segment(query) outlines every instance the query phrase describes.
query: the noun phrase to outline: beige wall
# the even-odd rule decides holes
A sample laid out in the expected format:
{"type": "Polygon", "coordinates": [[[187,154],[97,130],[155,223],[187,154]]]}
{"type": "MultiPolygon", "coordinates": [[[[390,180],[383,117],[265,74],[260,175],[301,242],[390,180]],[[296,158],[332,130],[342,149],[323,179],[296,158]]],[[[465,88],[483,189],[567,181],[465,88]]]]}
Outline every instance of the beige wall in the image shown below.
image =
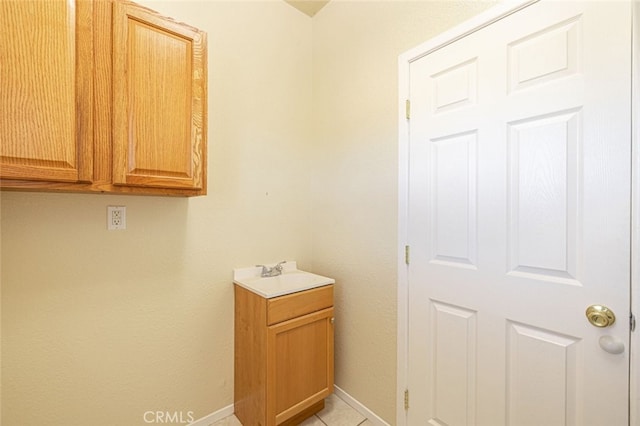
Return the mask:
{"type": "Polygon", "coordinates": [[[334,0],[313,18],[314,61],[313,98],[315,151],[313,173],[314,216],[313,221],[313,263],[315,268],[331,275],[337,280],[336,301],[336,384],[388,422],[395,425],[396,373],[396,314],[397,210],[398,158],[397,153],[398,55],[489,7],[490,2],[420,1],[349,1],[334,0]]]}
{"type": "Polygon", "coordinates": [[[144,425],[143,413],[148,410],[195,412],[194,417],[201,417],[233,403],[233,317],[232,268],[296,258],[302,267],[310,267],[309,140],[311,97],[311,28],[308,18],[281,1],[267,2],[143,2],[157,10],[209,32],[209,196],[189,199],[131,196],[27,193],[1,193],[2,271],[2,424],[7,426],[54,425],[144,425]],[[127,230],[116,232],[106,230],[106,205],[127,206],[127,230]]]}
{"type": "Polygon", "coordinates": [[[396,339],[397,55],[489,6],[482,2],[333,1],[312,19],[280,1],[147,1],[143,4],[209,32],[209,196],[190,199],[128,196],[2,192],[1,205],[2,425],[141,425],[146,410],[194,412],[196,419],[233,403],[232,267],[296,258],[302,267],[337,278],[336,384],[390,423],[395,424],[396,339]],[[127,231],[106,231],[106,205],[127,205],[127,231]]]}

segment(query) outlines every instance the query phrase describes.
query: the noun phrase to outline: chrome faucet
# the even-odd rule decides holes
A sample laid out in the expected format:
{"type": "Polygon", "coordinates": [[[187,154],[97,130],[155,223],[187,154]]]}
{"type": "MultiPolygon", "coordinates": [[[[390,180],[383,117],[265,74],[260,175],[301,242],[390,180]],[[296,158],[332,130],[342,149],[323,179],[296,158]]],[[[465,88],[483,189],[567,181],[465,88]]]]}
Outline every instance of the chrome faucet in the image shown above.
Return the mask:
{"type": "Polygon", "coordinates": [[[277,276],[282,274],[283,267],[282,265],[287,261],[283,261],[270,268],[264,265],[256,265],[256,267],[262,267],[261,276],[262,277],[272,277],[277,276]]]}

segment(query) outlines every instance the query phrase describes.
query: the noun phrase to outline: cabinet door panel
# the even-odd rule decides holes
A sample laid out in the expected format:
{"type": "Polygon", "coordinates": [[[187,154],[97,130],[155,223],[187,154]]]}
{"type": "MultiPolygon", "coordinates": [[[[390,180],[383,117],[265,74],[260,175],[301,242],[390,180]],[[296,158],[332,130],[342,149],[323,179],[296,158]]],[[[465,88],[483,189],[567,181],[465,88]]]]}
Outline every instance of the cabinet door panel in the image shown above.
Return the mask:
{"type": "Polygon", "coordinates": [[[267,419],[276,419],[275,425],[281,423],[328,396],[333,391],[333,325],[331,319],[333,315],[333,307],[269,327],[268,356],[268,365],[267,370],[269,375],[267,396],[267,419]]]}
{"type": "Polygon", "coordinates": [[[0,1],[0,86],[3,92],[0,101],[0,178],[71,182],[92,180],[93,136],[93,80],[92,3],[88,1],[0,1]]]}
{"type": "Polygon", "coordinates": [[[115,184],[171,188],[203,189],[205,184],[204,165],[206,158],[206,89],[205,85],[206,59],[206,34],[196,29],[160,16],[143,7],[128,2],[115,2],[114,11],[114,149],[113,178],[115,184]]]}

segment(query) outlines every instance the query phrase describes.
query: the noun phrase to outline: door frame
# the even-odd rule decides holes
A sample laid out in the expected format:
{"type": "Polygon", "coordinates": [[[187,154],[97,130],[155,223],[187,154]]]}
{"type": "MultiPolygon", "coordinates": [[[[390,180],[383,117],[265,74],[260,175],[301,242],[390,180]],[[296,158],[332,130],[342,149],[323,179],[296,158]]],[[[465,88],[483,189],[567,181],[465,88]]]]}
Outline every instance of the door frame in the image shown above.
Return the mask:
{"type": "MultiPolygon", "coordinates": [[[[411,63],[534,3],[546,0],[516,0],[501,3],[400,55],[398,61],[399,94],[398,103],[398,159],[399,163],[398,182],[398,236],[397,259],[397,367],[396,420],[397,426],[407,426],[407,412],[405,408],[405,391],[408,386],[408,268],[406,264],[408,237],[409,189],[409,123],[406,102],[409,98],[409,73],[411,63]]],[[[632,130],[632,185],[631,240],[631,311],[640,317],[640,86],[640,0],[631,0],[632,16],[632,103],[632,130]]],[[[632,332],[629,344],[630,356],[630,387],[629,391],[630,405],[630,425],[640,424],[640,368],[636,367],[640,364],[640,327],[637,332],[632,332]]]]}

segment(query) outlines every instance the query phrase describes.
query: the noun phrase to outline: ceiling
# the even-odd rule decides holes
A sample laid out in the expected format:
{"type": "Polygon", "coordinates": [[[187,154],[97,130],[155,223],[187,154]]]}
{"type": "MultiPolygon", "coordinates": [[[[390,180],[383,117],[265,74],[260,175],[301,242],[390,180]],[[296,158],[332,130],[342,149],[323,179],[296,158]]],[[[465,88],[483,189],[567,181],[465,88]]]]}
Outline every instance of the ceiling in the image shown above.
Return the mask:
{"type": "Polygon", "coordinates": [[[284,0],[289,4],[304,13],[311,17],[312,17],[330,1],[328,0],[284,0]]]}

